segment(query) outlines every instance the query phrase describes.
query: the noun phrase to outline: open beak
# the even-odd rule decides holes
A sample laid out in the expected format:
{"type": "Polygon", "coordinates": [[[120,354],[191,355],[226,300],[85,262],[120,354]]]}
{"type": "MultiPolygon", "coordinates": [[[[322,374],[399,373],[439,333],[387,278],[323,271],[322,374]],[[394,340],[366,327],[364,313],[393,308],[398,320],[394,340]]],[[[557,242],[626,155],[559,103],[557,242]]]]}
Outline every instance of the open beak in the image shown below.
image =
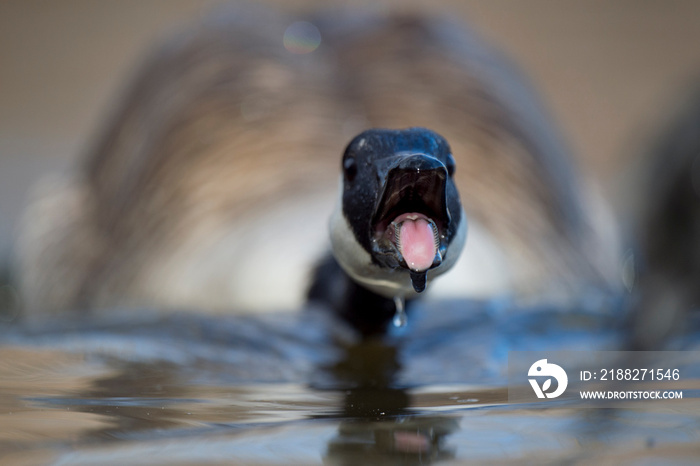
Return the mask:
{"type": "Polygon", "coordinates": [[[447,168],[440,160],[425,154],[402,154],[383,160],[378,169],[379,180],[382,185],[381,193],[372,220],[372,235],[371,242],[375,260],[385,267],[394,268],[402,267],[410,271],[414,289],[421,293],[425,288],[427,270],[439,266],[442,262],[447,246],[445,233],[449,226],[451,219],[446,200],[446,188],[448,176],[447,168]]]}

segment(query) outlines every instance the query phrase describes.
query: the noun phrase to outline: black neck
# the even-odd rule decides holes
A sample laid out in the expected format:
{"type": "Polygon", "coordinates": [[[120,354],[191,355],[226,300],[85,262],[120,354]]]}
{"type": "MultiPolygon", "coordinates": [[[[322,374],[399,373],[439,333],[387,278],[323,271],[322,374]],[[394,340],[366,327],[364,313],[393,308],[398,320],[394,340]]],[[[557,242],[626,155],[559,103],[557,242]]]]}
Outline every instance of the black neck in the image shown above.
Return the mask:
{"type": "Polygon", "coordinates": [[[368,290],[354,282],[342,269],[334,258],[330,254],[316,266],[312,283],[307,296],[310,301],[324,305],[346,321],[365,337],[385,334],[395,314],[396,308],[393,300],[381,296],[368,290]]]}

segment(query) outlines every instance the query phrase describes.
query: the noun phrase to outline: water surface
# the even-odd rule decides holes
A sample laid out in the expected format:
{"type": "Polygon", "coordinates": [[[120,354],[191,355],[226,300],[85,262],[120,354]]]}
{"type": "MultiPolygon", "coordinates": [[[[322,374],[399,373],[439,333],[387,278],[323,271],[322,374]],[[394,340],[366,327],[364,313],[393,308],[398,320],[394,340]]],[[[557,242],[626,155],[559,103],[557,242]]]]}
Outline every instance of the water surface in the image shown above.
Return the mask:
{"type": "MultiPolygon", "coordinates": [[[[584,409],[564,403],[509,404],[507,397],[507,357],[510,350],[618,350],[622,339],[618,317],[602,312],[510,309],[505,303],[441,302],[418,308],[409,317],[407,327],[395,328],[386,339],[358,342],[340,325],[321,313],[215,317],[184,313],[164,317],[153,312],[115,313],[112,318],[75,319],[0,327],[0,456],[3,464],[322,464],[539,463],[649,463],[694,464],[700,457],[700,403],[687,399],[680,410],[656,403],[624,409],[584,409]]],[[[689,349],[698,349],[700,338],[691,335],[680,344],[689,349]]]]}

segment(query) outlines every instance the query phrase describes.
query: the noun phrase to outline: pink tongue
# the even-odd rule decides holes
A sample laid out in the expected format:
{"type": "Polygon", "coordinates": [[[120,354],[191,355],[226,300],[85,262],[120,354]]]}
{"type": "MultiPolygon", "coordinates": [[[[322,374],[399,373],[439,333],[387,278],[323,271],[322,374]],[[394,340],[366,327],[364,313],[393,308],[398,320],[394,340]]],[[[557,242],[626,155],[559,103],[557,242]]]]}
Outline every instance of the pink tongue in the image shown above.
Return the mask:
{"type": "Polygon", "coordinates": [[[400,250],[410,269],[417,271],[423,271],[428,269],[432,264],[437,251],[436,249],[433,229],[430,223],[423,218],[419,218],[415,220],[405,219],[400,227],[400,250]]]}

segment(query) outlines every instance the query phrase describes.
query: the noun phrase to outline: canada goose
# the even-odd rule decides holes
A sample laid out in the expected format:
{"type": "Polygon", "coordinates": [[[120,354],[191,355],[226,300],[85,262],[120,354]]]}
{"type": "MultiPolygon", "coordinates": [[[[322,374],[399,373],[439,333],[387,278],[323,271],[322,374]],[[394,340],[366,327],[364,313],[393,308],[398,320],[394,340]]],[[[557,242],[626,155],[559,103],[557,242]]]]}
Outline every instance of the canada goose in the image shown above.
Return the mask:
{"type": "MultiPolygon", "coordinates": [[[[457,229],[450,232],[458,241],[469,223],[468,243],[457,264],[458,248],[446,257],[454,271],[429,286],[442,296],[469,295],[479,297],[510,295],[548,299],[575,296],[583,289],[610,285],[614,279],[612,246],[603,237],[564,146],[518,73],[462,26],[443,19],[410,15],[318,14],[301,23],[283,14],[254,8],[232,8],[170,40],[145,60],[106,127],[71,178],[46,186],[26,213],[19,249],[21,288],[27,313],[97,310],[131,307],[233,312],[301,308],[315,265],[329,248],[327,223],[335,204],[342,153],[353,137],[370,128],[428,128],[448,142],[457,168],[453,175],[466,216],[460,223],[461,208],[449,206],[457,229]]],[[[341,253],[340,266],[362,284],[360,292],[389,294],[341,253]]],[[[331,239],[337,248],[359,224],[342,225],[334,216],[331,239]]],[[[419,291],[427,264],[414,267],[412,287],[419,291]]],[[[381,137],[370,131],[349,145],[358,149],[363,138],[381,137]]],[[[448,168],[447,152],[432,153],[448,168]]],[[[422,228],[434,226],[417,218],[410,219],[422,228]]],[[[327,259],[318,270],[332,270],[327,259]]],[[[319,286],[313,285],[311,295],[319,297],[319,286]]],[[[334,289],[327,289],[320,296],[333,296],[334,289]]]]}
{"type": "Polygon", "coordinates": [[[349,143],[342,160],[343,175],[339,199],[330,220],[331,258],[318,268],[309,293],[310,299],[327,303],[365,333],[380,332],[392,314],[396,314],[398,326],[405,320],[405,300],[425,291],[429,272],[432,279],[447,271],[456,263],[466,239],[467,223],[454,182],[455,162],[448,143],[439,135],[423,127],[400,130],[375,129],[364,131],[349,143]]]}

